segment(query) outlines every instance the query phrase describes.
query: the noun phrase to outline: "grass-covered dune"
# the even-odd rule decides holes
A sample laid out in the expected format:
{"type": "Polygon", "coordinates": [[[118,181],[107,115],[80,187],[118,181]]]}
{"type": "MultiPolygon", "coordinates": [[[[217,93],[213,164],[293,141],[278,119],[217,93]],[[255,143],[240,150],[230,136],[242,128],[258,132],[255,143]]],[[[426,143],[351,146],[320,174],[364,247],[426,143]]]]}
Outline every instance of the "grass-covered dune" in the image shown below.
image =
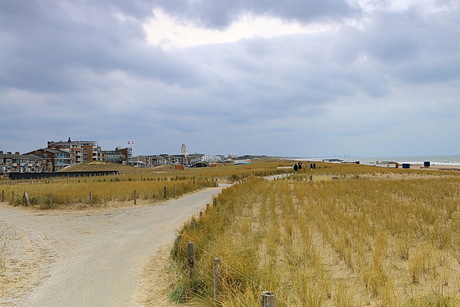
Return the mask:
{"type": "Polygon", "coordinates": [[[447,173],[434,171],[391,169],[354,165],[321,164],[317,170],[305,169],[285,180],[268,181],[254,178],[225,190],[206,211],[204,215],[193,220],[183,228],[172,252],[172,259],[176,266],[177,282],[172,285],[171,297],[175,300],[206,306],[213,305],[213,257],[221,258],[221,291],[218,298],[223,306],[257,306],[261,291],[266,290],[274,292],[280,306],[460,306],[460,177],[457,172],[447,173]],[[196,272],[193,278],[189,278],[187,268],[187,242],[194,242],[196,246],[196,272]],[[337,180],[315,180],[315,174],[329,174],[337,180]]]}

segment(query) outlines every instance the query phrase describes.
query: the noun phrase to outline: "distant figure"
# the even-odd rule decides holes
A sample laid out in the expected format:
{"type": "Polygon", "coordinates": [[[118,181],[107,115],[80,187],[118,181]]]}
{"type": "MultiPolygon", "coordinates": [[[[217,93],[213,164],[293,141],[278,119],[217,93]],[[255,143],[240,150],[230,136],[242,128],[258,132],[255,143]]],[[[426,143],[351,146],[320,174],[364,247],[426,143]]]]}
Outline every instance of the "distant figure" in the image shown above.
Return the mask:
{"type": "Polygon", "coordinates": [[[316,163],[313,163],[313,169],[316,169],[316,163]]]}
{"type": "Polygon", "coordinates": [[[297,172],[298,168],[298,165],[296,164],[294,164],[294,168],[293,166],[295,172],[297,172]]]}
{"type": "Polygon", "coordinates": [[[298,170],[302,169],[302,164],[300,161],[298,164],[298,170]]]}

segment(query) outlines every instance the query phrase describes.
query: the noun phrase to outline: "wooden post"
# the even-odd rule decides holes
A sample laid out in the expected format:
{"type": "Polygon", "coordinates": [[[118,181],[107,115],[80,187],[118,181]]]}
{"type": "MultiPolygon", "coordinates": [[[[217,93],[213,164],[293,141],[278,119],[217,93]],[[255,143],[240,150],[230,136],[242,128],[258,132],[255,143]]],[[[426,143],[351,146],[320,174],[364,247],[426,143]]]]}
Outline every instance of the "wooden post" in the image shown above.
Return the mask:
{"type": "Polygon", "coordinates": [[[213,261],[214,285],[214,301],[217,306],[221,306],[219,294],[220,290],[220,259],[218,258],[214,258],[213,261]]]}
{"type": "Polygon", "coordinates": [[[14,198],[15,194],[14,196],[14,191],[12,191],[12,202],[14,202],[14,198]]]}
{"type": "Polygon", "coordinates": [[[268,291],[264,291],[261,295],[261,301],[260,307],[275,307],[275,297],[274,293],[268,291]]]}
{"type": "Polygon", "coordinates": [[[50,193],[49,196],[49,205],[53,204],[52,203],[52,193],[50,193]]]}
{"type": "Polygon", "coordinates": [[[194,274],[195,260],[195,244],[192,242],[188,242],[187,246],[188,256],[188,261],[187,261],[189,269],[189,278],[192,279],[194,278],[195,272],[194,274]]]}
{"type": "Polygon", "coordinates": [[[28,206],[30,206],[30,202],[29,197],[27,193],[28,192],[24,192],[23,199],[23,205],[28,206]]]}
{"type": "Polygon", "coordinates": [[[134,201],[134,205],[138,204],[137,203],[137,192],[135,188],[134,191],[134,196],[133,197],[134,201]]]}
{"type": "Polygon", "coordinates": [[[93,203],[92,191],[89,191],[89,203],[92,207],[93,203]]]}
{"type": "Polygon", "coordinates": [[[2,190],[2,197],[1,195],[2,199],[2,202],[6,201],[5,200],[5,192],[6,191],[2,190]]]}
{"type": "Polygon", "coordinates": [[[168,187],[164,186],[164,199],[167,199],[167,188],[168,187]]]}
{"type": "Polygon", "coordinates": [[[200,211],[199,214],[200,217],[204,216],[203,215],[203,211],[200,211]]]}

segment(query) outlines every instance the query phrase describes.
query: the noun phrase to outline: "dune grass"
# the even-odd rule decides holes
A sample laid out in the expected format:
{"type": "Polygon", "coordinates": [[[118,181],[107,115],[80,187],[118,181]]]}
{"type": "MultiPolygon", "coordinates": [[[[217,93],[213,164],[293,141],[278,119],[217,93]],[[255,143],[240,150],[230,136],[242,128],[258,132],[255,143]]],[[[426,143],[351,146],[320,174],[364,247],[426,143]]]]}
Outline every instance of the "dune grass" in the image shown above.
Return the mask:
{"type": "Polygon", "coordinates": [[[310,170],[306,170],[287,179],[270,181],[254,178],[226,190],[216,199],[203,216],[186,225],[180,232],[181,238],[172,252],[182,282],[173,292],[176,299],[205,306],[213,304],[212,259],[217,256],[222,262],[222,293],[219,298],[224,306],[253,306],[264,288],[275,293],[280,305],[299,306],[458,306],[460,302],[460,176],[455,173],[431,172],[429,176],[423,171],[371,168],[366,166],[320,165],[317,173],[338,176],[340,180],[308,181],[310,170]],[[196,277],[191,280],[181,274],[186,274],[187,241],[195,242],[197,249],[196,277]],[[404,175],[398,179],[389,178],[382,180],[368,179],[369,175],[381,179],[380,173],[404,175]]]}
{"type": "Polygon", "coordinates": [[[70,171],[87,170],[118,170],[121,174],[98,177],[58,178],[35,180],[3,180],[0,184],[0,197],[12,206],[25,205],[23,197],[25,192],[29,197],[30,205],[39,209],[50,209],[59,208],[64,205],[68,208],[77,205],[107,206],[112,202],[120,202],[133,201],[134,199],[147,200],[154,202],[168,198],[173,198],[207,187],[214,187],[220,182],[239,182],[251,176],[264,176],[288,172],[289,170],[277,168],[280,164],[285,166],[286,162],[261,161],[253,164],[236,166],[230,165],[197,169],[175,170],[173,166],[166,166],[159,168],[145,169],[107,163],[86,163],[67,169],[70,171]]]}

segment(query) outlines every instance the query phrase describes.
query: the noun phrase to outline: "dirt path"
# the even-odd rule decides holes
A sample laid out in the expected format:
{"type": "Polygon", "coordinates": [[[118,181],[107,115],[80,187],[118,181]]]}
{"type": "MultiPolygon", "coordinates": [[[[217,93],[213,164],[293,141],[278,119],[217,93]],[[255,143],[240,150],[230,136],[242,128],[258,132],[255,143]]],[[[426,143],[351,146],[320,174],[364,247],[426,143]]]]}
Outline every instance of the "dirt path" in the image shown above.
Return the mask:
{"type": "Polygon", "coordinates": [[[156,249],[160,246],[173,241],[176,230],[192,215],[212,201],[212,197],[220,192],[222,188],[211,188],[157,205],[99,211],[73,212],[29,212],[0,205],[0,230],[8,240],[9,248],[4,248],[2,258],[6,268],[1,277],[5,282],[0,290],[0,304],[11,306],[141,306],[134,296],[139,287],[143,269],[156,249]]]}

